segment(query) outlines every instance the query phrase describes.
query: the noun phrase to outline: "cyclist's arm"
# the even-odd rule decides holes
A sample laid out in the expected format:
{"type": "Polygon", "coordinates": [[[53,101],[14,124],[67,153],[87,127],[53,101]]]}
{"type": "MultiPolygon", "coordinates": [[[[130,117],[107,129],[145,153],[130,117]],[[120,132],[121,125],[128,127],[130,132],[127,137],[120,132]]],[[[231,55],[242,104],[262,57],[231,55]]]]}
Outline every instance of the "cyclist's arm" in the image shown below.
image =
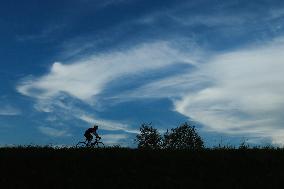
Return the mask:
{"type": "Polygon", "coordinates": [[[92,133],[97,137],[95,138],[100,138],[98,134],[96,132],[92,133]]]}

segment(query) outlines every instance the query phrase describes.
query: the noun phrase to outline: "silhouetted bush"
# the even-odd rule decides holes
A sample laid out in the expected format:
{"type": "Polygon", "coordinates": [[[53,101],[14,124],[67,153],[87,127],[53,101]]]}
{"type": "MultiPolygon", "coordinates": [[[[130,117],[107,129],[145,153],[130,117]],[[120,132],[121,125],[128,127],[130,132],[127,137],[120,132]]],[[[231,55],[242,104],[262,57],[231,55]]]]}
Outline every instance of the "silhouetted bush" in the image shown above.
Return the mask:
{"type": "Polygon", "coordinates": [[[167,149],[185,149],[194,150],[201,149],[205,146],[204,145],[202,138],[200,137],[195,129],[195,127],[188,124],[189,123],[185,123],[180,126],[171,130],[170,132],[168,131],[164,134],[163,143],[163,147],[167,149]]]}
{"type": "Polygon", "coordinates": [[[249,149],[249,146],[246,142],[246,140],[243,140],[240,145],[239,148],[239,149],[244,150],[249,149]]]}
{"type": "Polygon", "coordinates": [[[161,147],[162,142],[162,138],[157,129],[153,128],[151,125],[151,123],[147,124],[148,123],[143,123],[140,128],[140,135],[139,133],[136,137],[136,142],[138,142],[138,148],[141,149],[160,149],[161,147]]]}

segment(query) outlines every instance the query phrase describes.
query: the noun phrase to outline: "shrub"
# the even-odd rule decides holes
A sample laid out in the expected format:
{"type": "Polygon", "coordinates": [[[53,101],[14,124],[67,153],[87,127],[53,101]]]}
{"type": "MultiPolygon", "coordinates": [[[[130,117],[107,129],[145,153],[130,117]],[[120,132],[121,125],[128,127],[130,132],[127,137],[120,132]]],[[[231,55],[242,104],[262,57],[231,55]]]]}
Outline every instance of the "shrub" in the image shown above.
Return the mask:
{"type": "Polygon", "coordinates": [[[163,147],[167,149],[188,149],[193,150],[202,149],[204,146],[203,140],[202,139],[198,134],[195,129],[195,127],[188,124],[189,123],[184,123],[178,127],[170,130],[172,131],[169,132],[168,130],[164,135],[163,142],[163,147]]]}
{"type": "Polygon", "coordinates": [[[143,123],[140,128],[140,135],[139,133],[136,137],[136,141],[138,142],[138,148],[141,149],[160,149],[161,147],[162,138],[157,129],[153,128],[151,125],[151,123],[147,124],[148,123],[143,123]]]}

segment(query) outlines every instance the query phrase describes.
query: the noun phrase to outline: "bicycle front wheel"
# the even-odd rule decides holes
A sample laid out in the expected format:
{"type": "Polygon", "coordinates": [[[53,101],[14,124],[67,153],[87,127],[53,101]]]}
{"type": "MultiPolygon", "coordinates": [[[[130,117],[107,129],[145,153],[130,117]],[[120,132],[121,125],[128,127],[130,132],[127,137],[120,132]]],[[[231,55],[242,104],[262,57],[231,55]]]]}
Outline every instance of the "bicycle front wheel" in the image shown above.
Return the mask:
{"type": "Polygon", "coordinates": [[[87,143],[86,145],[86,142],[79,142],[76,144],[76,148],[81,148],[86,147],[87,143]]]}
{"type": "Polygon", "coordinates": [[[92,147],[97,148],[104,148],[105,147],[103,143],[101,142],[96,142],[92,144],[92,147]]]}
{"type": "Polygon", "coordinates": [[[98,148],[104,148],[105,146],[103,142],[98,142],[97,145],[98,148]]]}

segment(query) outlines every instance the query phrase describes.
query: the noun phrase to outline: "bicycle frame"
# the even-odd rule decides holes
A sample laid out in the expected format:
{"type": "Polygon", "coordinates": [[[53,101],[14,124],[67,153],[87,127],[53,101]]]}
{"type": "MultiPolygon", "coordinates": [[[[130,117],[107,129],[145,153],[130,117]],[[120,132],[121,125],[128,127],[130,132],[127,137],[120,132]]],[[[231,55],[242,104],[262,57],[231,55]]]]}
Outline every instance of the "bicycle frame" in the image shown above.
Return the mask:
{"type": "Polygon", "coordinates": [[[101,140],[97,138],[96,138],[94,142],[88,142],[86,139],[83,143],[83,141],[77,143],[76,146],[77,147],[96,147],[94,148],[104,147],[104,143],[99,141],[101,140]]]}

